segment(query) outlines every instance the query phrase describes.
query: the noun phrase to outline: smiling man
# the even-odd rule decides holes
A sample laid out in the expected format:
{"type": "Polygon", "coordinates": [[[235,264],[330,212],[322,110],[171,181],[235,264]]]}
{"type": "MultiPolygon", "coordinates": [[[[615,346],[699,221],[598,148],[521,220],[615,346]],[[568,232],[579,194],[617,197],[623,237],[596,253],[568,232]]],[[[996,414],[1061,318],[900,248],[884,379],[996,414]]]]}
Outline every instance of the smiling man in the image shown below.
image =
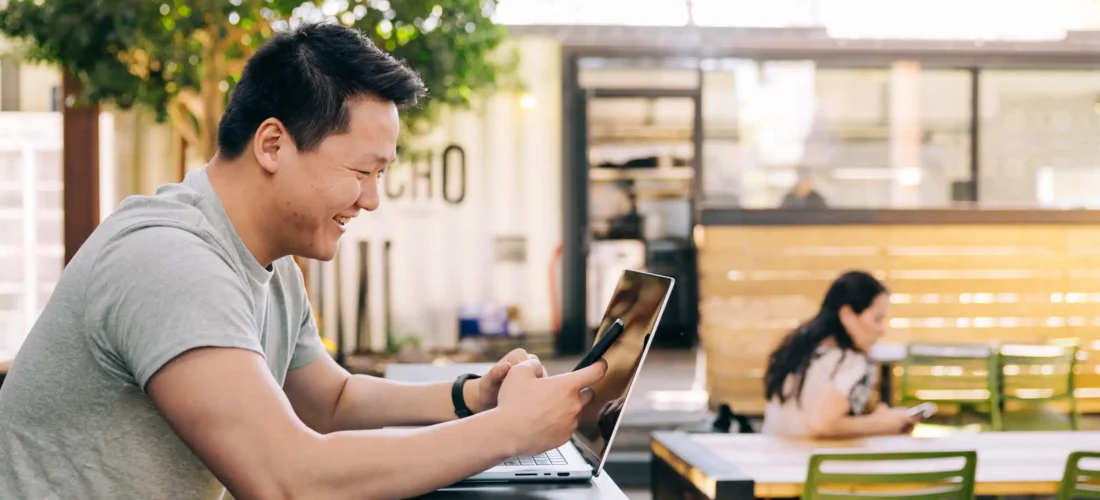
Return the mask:
{"type": "Polygon", "coordinates": [[[333,260],[345,225],[357,214],[379,207],[378,180],[395,157],[400,107],[413,104],[426,93],[419,76],[349,28],[323,23],[276,35],[249,60],[219,127],[217,156],[179,184],[163,186],[154,196],[129,197],[92,235],[72,260],[18,355],[0,392],[0,498],[214,499],[228,492],[238,499],[402,498],[432,491],[491,467],[514,455],[539,453],[565,443],[576,426],[577,414],[592,397],[587,388],[604,376],[606,364],[548,378],[537,359],[520,350],[512,352],[481,379],[461,377],[453,383],[410,385],[347,373],[324,352],[294,256],[333,260]],[[437,424],[401,433],[377,430],[383,426],[437,424]]]}

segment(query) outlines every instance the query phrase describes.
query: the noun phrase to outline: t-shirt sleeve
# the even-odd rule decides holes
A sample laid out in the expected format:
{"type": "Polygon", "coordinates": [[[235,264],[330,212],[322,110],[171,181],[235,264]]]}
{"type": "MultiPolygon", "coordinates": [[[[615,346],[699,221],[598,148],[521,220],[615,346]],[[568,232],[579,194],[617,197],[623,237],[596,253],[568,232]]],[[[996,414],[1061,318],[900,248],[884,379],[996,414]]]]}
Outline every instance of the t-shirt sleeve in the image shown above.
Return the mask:
{"type": "Polygon", "coordinates": [[[168,227],[150,227],[121,234],[105,246],[91,270],[88,282],[86,316],[102,358],[120,366],[144,392],[150,378],[172,359],[192,349],[204,347],[241,348],[264,355],[253,315],[253,299],[246,279],[237,274],[214,246],[195,233],[168,227]]]}
{"type": "Polygon", "coordinates": [[[317,326],[310,302],[304,286],[304,279],[298,266],[291,261],[290,266],[297,277],[293,285],[300,296],[301,313],[299,334],[297,339],[288,369],[292,370],[306,366],[323,355],[328,355],[319,334],[319,330],[317,326]]]}
{"type": "Polygon", "coordinates": [[[827,375],[831,377],[831,385],[845,396],[850,396],[853,390],[866,376],[867,364],[866,358],[858,353],[836,349],[830,349],[819,361],[827,371],[827,375]]]}

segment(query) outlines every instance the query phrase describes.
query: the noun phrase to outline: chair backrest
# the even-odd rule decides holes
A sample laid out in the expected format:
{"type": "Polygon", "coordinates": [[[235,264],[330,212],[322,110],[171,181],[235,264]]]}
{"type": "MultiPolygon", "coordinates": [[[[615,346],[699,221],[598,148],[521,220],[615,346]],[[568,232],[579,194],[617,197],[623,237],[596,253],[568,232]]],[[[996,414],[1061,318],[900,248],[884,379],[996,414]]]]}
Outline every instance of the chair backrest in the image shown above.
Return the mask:
{"type": "Polygon", "coordinates": [[[816,454],[811,457],[802,496],[802,500],[896,500],[900,499],[921,500],[973,500],[977,455],[974,450],[962,451],[907,452],[885,453],[830,453],[816,454]]]}
{"type": "Polygon", "coordinates": [[[1100,465],[1087,469],[1083,467],[1081,463],[1082,459],[1091,459],[1100,460],[1100,452],[1077,451],[1070,454],[1067,460],[1063,477],[1056,500],[1067,500],[1079,498],[1092,499],[1100,499],[1100,465]]]}
{"type": "Polygon", "coordinates": [[[903,362],[903,372],[900,387],[900,394],[902,402],[914,400],[932,401],[943,400],[986,400],[990,398],[995,387],[997,372],[996,351],[991,347],[967,345],[929,344],[910,344],[907,348],[906,356],[903,362]]]}
{"type": "Polygon", "coordinates": [[[1074,391],[1074,370],[1076,365],[1078,350],[1077,345],[1041,345],[1012,344],[1002,346],[999,353],[1002,372],[1003,394],[1009,397],[1032,399],[1042,399],[1072,396],[1074,391]]]}

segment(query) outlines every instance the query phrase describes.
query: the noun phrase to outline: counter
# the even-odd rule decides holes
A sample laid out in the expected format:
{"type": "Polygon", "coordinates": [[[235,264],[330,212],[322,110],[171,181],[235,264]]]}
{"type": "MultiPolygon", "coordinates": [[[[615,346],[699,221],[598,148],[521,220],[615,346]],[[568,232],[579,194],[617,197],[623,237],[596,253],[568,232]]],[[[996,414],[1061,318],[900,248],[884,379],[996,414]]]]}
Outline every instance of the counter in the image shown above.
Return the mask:
{"type": "MultiPolygon", "coordinates": [[[[887,340],[894,342],[1043,342],[1065,338],[1079,338],[1085,351],[1100,346],[1100,211],[1072,210],[731,210],[704,209],[695,235],[698,251],[700,338],[707,360],[707,380],[712,402],[725,401],[741,413],[760,414],[764,406],[762,380],[766,358],[781,336],[815,313],[830,282],[845,269],[866,269],[885,281],[893,295],[887,340]]],[[[1085,399],[1100,396],[1100,380],[1094,360],[1078,365],[1077,394],[1085,399]]]]}

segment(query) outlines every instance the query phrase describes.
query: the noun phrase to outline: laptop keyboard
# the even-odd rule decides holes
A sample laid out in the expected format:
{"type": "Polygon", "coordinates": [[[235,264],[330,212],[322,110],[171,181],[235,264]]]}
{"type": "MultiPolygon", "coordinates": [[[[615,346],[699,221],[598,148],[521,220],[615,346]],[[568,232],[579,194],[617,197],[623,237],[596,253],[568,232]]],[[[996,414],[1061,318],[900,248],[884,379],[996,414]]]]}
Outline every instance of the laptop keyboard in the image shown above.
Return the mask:
{"type": "Polygon", "coordinates": [[[566,461],[558,449],[554,449],[542,454],[532,456],[514,457],[505,461],[503,465],[510,466],[535,466],[566,465],[566,461]]]}

